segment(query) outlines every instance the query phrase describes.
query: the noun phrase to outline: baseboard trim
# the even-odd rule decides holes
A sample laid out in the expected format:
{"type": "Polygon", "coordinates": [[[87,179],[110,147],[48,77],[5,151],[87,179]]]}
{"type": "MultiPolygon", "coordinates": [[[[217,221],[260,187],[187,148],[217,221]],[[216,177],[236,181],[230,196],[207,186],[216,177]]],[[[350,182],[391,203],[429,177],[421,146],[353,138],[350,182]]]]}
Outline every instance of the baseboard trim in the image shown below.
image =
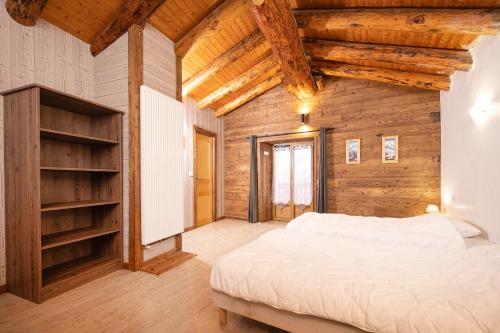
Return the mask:
{"type": "Polygon", "coordinates": [[[122,263],[122,268],[126,270],[129,270],[129,263],[123,262],[122,263]]]}
{"type": "Polygon", "coordinates": [[[187,232],[193,230],[197,228],[197,226],[192,226],[184,228],[184,232],[187,232]]]}
{"type": "Polygon", "coordinates": [[[232,216],[225,216],[225,219],[231,219],[236,220],[247,221],[247,218],[238,217],[232,216]]]}
{"type": "Polygon", "coordinates": [[[215,221],[219,221],[227,218],[224,216],[219,216],[221,217],[217,217],[215,220],[215,221]]]}
{"type": "Polygon", "coordinates": [[[5,283],[4,285],[0,285],[0,294],[6,293],[7,291],[7,286],[5,283]]]}

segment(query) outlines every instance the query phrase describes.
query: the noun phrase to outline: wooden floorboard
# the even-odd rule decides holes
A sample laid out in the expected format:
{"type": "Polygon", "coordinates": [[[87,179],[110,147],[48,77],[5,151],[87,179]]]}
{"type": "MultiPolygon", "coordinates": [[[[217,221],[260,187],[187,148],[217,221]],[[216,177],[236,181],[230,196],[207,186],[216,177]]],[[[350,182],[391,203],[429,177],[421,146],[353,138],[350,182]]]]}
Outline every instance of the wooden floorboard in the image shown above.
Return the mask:
{"type": "Polygon", "coordinates": [[[183,263],[195,257],[197,255],[191,253],[180,251],[173,250],[158,256],[148,261],[144,262],[140,270],[152,274],[159,275],[182,264],[183,263]]]}
{"type": "Polygon", "coordinates": [[[197,254],[196,257],[158,276],[141,272],[134,272],[119,270],[53,298],[39,305],[7,293],[0,295],[0,332],[165,332],[197,332],[201,333],[222,332],[253,332],[258,333],[282,331],[232,313],[228,313],[228,322],[226,328],[222,330],[219,326],[219,313],[212,303],[212,296],[209,282],[212,265],[222,255],[237,248],[246,243],[257,238],[265,232],[278,228],[283,228],[286,223],[279,222],[251,224],[242,221],[225,220],[212,223],[183,234],[183,251],[197,254]]]}

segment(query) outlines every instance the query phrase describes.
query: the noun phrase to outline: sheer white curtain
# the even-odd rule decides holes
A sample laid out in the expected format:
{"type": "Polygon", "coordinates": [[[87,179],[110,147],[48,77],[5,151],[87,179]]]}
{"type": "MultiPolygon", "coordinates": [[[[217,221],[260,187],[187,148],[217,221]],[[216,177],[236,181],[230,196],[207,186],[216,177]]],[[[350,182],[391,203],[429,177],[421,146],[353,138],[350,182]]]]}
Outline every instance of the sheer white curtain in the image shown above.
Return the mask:
{"type": "Polygon", "coordinates": [[[283,146],[275,146],[273,150],[273,203],[277,205],[280,204],[286,204],[290,203],[291,199],[291,186],[290,182],[291,176],[291,151],[290,146],[287,145],[283,146]]]}
{"type": "Polygon", "coordinates": [[[294,205],[310,205],[312,202],[313,189],[312,182],[312,146],[309,145],[294,146],[294,205]]]}

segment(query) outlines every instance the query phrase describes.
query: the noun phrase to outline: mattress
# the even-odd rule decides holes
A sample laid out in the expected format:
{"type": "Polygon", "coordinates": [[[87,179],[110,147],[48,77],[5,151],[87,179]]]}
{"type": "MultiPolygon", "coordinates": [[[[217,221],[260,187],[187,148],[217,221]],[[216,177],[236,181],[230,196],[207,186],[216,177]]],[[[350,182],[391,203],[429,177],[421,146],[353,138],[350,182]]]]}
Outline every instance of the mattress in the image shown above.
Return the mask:
{"type": "Polygon", "coordinates": [[[500,246],[484,241],[465,241],[444,221],[422,225],[416,228],[413,220],[373,219],[326,214],[310,213],[290,223],[286,229],[268,232],[256,240],[220,258],[213,267],[211,278],[211,287],[230,296],[261,303],[284,310],[300,314],[307,314],[348,324],[370,332],[451,332],[500,332],[500,246]],[[391,224],[399,222],[395,232],[391,224]],[[413,237],[416,232],[420,237],[413,237]]]}

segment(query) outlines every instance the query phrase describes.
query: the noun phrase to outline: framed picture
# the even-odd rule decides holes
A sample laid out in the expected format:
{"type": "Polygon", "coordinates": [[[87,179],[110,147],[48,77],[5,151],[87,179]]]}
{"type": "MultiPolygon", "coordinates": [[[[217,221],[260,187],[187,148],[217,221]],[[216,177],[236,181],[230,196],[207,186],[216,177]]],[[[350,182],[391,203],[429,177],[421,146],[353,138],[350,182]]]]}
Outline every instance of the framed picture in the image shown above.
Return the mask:
{"type": "Polygon", "coordinates": [[[398,136],[383,136],[382,139],[382,163],[398,163],[398,136]]]}
{"type": "Polygon", "coordinates": [[[346,164],[359,164],[361,159],[361,152],[360,139],[348,139],[350,140],[346,140],[346,164]]]}

